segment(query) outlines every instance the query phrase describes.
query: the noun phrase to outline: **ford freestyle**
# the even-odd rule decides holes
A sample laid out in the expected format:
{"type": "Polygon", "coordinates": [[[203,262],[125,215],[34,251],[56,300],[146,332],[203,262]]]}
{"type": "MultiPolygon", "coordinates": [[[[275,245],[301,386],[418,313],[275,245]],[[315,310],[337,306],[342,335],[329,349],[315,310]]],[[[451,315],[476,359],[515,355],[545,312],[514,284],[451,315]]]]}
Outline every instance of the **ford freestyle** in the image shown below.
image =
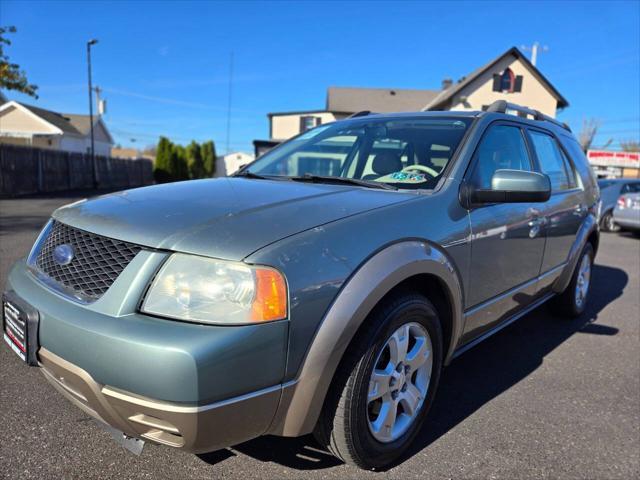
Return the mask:
{"type": "Polygon", "coordinates": [[[314,432],[318,441],[343,461],[368,469],[385,468],[405,450],[425,423],[444,366],[468,349],[544,302],[565,316],[581,315],[588,300],[592,266],[598,247],[599,190],[584,155],[568,127],[535,111],[499,100],[483,112],[427,112],[376,115],[364,112],[349,119],[316,127],[275,148],[232,177],[166,184],[124,191],[74,203],[56,210],[41,232],[28,256],[12,268],[3,298],[3,338],[24,362],[38,368],[60,393],[115,434],[128,449],[139,451],[145,441],[198,453],[215,450],[267,434],[294,437],[314,432]]]}

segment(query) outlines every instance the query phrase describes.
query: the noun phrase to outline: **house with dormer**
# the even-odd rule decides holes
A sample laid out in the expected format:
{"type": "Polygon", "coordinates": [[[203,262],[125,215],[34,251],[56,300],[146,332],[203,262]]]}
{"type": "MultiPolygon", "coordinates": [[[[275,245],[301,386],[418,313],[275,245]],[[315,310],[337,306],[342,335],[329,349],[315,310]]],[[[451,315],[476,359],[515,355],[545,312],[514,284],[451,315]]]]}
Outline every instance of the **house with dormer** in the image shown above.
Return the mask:
{"type": "Polygon", "coordinates": [[[528,58],[518,48],[514,47],[457,81],[445,77],[439,89],[365,88],[359,87],[328,87],[325,107],[314,110],[268,113],[269,131],[269,140],[255,140],[254,145],[257,156],[283,141],[319,125],[348,117],[358,112],[366,111],[381,113],[442,110],[483,110],[496,100],[505,100],[535,109],[552,117],[569,105],[567,100],[528,58]]]}

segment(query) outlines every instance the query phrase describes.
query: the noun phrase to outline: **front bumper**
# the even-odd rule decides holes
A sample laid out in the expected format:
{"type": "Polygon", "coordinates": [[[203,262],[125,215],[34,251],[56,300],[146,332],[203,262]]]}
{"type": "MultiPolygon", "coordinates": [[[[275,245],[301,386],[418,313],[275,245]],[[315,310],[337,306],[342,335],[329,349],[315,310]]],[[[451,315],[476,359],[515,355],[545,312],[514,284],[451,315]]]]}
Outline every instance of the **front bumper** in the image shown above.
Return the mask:
{"type": "Polygon", "coordinates": [[[121,274],[102,298],[90,305],[80,305],[48,289],[29,272],[24,261],[19,261],[10,272],[6,287],[39,312],[38,351],[37,358],[45,377],[64,395],[91,416],[129,435],[195,452],[210,451],[259,436],[267,431],[276,411],[281,394],[286,356],[288,320],[257,325],[228,327],[196,324],[156,318],[137,312],[137,305],[148,279],[162,259],[162,254],[142,251],[121,274]]]}
{"type": "Polygon", "coordinates": [[[41,347],[39,352],[40,364],[44,376],[60,393],[90,416],[131,436],[197,453],[207,452],[242,442],[261,435],[267,431],[280,400],[281,389],[279,385],[224,401],[202,406],[187,406],[157,401],[97,383],[86,371],[41,347]]]}

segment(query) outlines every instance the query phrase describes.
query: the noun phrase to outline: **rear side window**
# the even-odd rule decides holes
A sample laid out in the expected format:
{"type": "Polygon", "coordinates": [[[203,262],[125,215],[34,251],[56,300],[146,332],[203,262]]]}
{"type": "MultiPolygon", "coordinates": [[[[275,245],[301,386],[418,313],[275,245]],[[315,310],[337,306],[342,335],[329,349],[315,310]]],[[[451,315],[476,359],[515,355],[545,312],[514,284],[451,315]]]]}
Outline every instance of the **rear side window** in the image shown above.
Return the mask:
{"type": "Polygon", "coordinates": [[[640,193],[640,183],[629,183],[624,186],[621,192],[622,193],[640,193]]]}
{"type": "Polygon", "coordinates": [[[531,171],[531,164],[522,132],[520,128],[508,125],[496,125],[489,128],[489,129],[482,139],[474,155],[474,166],[471,177],[472,184],[481,189],[491,189],[491,179],[496,170],[506,169],[531,171]]]}
{"type": "Polygon", "coordinates": [[[558,145],[556,141],[552,136],[536,131],[530,131],[532,143],[542,171],[550,177],[552,190],[557,191],[570,189],[576,186],[575,175],[571,165],[563,152],[558,145]]]}

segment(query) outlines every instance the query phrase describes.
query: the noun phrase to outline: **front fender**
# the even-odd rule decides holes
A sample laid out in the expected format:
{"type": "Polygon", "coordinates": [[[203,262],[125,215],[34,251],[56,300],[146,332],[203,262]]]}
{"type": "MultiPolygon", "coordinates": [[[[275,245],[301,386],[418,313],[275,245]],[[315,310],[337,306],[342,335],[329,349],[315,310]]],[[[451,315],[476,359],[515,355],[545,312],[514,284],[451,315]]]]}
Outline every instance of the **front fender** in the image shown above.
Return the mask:
{"type": "Polygon", "coordinates": [[[283,390],[283,396],[274,421],[269,433],[286,436],[299,436],[312,431],[320,414],[328,388],[340,361],[358,329],[377,303],[394,287],[406,279],[419,274],[431,274],[440,279],[446,287],[453,312],[451,339],[445,364],[449,360],[463,329],[463,299],[462,284],[455,266],[442,249],[425,241],[411,240],[394,244],[385,248],[366,261],[347,282],[324,317],[304,360],[297,380],[290,382],[283,390]]]}

